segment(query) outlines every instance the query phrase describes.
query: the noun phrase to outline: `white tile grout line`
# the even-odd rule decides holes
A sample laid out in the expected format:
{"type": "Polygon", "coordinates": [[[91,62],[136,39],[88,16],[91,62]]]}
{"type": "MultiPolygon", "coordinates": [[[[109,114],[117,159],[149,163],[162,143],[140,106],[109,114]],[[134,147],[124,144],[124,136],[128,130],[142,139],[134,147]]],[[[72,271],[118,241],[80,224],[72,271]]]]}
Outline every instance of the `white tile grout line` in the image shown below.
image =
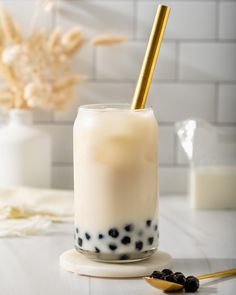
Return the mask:
{"type": "Polygon", "coordinates": [[[96,82],[97,76],[97,50],[98,50],[94,45],[93,49],[92,62],[93,63],[92,68],[92,80],[93,78],[96,82]]]}
{"type": "Polygon", "coordinates": [[[179,72],[180,56],[180,42],[176,42],[175,45],[175,78],[178,82],[179,80],[179,75],[180,77],[179,72]]]}
{"type": "MultiPolygon", "coordinates": [[[[187,163],[185,164],[177,164],[173,163],[171,164],[167,163],[164,163],[160,164],[160,162],[158,166],[161,168],[188,168],[188,164],[187,163]]],[[[73,168],[73,162],[52,162],[52,167],[55,168],[73,168]]]]}
{"type": "Polygon", "coordinates": [[[174,136],[173,141],[173,150],[174,148],[173,155],[173,163],[174,165],[178,165],[178,140],[177,135],[175,131],[175,127],[173,131],[173,138],[174,136]]]}
{"type": "Polygon", "coordinates": [[[219,34],[220,36],[219,32],[220,26],[219,21],[220,23],[220,5],[219,1],[216,0],[215,5],[216,3],[216,9],[215,24],[215,35],[216,41],[220,41],[219,34]]]}
{"type": "MultiPolygon", "coordinates": [[[[116,2],[119,0],[65,0],[63,1],[85,2],[116,2]]],[[[181,2],[197,2],[204,3],[206,2],[206,0],[181,0],[181,2]]],[[[207,3],[208,2],[214,2],[216,1],[221,2],[225,2],[225,0],[207,0],[207,3]]],[[[153,2],[153,0],[136,0],[134,1],[143,2],[153,2]]],[[[164,2],[166,3],[171,2],[180,2],[177,0],[165,0],[164,2]]],[[[227,0],[227,2],[235,2],[235,0],[227,0]]],[[[131,0],[124,0],[122,1],[129,2],[133,0],[131,0]]],[[[17,0],[20,1],[25,1],[23,0],[17,0]]]]}
{"type": "MultiPolygon", "coordinates": [[[[152,83],[165,84],[170,84],[174,83],[179,84],[200,84],[198,85],[204,84],[208,84],[213,85],[216,81],[217,80],[194,80],[188,79],[190,80],[180,79],[161,79],[153,78],[152,83]]],[[[136,83],[136,79],[110,79],[99,78],[95,79],[88,79],[86,83],[89,84],[89,83],[100,84],[104,83],[105,84],[113,83],[118,84],[129,84],[136,83]]],[[[218,81],[221,84],[226,84],[232,85],[236,84],[236,80],[222,80],[218,81]]]]}
{"type": "MultiPolygon", "coordinates": [[[[41,126],[48,126],[46,125],[53,126],[67,126],[72,128],[73,126],[74,121],[73,119],[69,120],[69,119],[65,121],[52,121],[54,122],[48,121],[34,121],[34,124],[40,127],[41,126]]],[[[236,123],[224,122],[217,122],[214,120],[209,122],[212,123],[214,125],[225,127],[236,127],[236,123]]],[[[162,122],[164,121],[158,121],[159,127],[173,127],[176,122],[174,121],[162,122]]],[[[0,121],[3,122],[4,124],[4,121],[0,121]]]]}
{"type": "Polygon", "coordinates": [[[215,122],[213,123],[217,124],[219,119],[219,82],[216,82],[215,85],[215,122]]]}
{"type": "MultiPolygon", "coordinates": [[[[181,43],[236,43],[236,39],[230,39],[216,38],[216,35],[215,37],[209,38],[177,38],[179,37],[174,38],[170,38],[166,37],[164,41],[164,43],[173,43],[177,41],[181,43]]],[[[138,37],[140,38],[133,38],[135,39],[129,38],[127,42],[138,42],[142,43],[143,42],[147,42],[147,38],[142,38],[138,37]]]]}
{"type": "Polygon", "coordinates": [[[138,19],[137,21],[138,7],[138,2],[137,0],[133,0],[133,40],[136,40],[137,38],[137,25],[138,19]]]}

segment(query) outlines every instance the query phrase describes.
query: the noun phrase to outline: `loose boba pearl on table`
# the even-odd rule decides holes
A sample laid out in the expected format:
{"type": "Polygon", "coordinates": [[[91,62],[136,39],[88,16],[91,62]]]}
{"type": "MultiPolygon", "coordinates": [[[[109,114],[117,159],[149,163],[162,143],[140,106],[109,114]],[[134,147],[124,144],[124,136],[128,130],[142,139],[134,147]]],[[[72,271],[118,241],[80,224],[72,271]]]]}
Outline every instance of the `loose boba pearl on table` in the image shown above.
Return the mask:
{"type": "Polygon", "coordinates": [[[135,248],[139,251],[141,251],[143,247],[143,242],[141,241],[137,241],[135,244],[135,248]]]}
{"type": "Polygon", "coordinates": [[[157,223],[154,227],[154,229],[156,232],[158,228],[157,223]]]}
{"type": "Polygon", "coordinates": [[[117,248],[118,247],[114,244],[109,244],[109,246],[110,250],[115,251],[117,248]]]}
{"type": "Polygon", "coordinates": [[[121,243],[125,245],[130,244],[131,240],[129,236],[125,236],[121,239],[121,243]]]}
{"type": "Polygon", "coordinates": [[[119,235],[119,233],[117,229],[115,228],[111,228],[108,232],[109,236],[114,237],[112,238],[117,238],[119,235]]]}
{"type": "Polygon", "coordinates": [[[149,227],[150,227],[152,222],[149,218],[146,222],[146,226],[149,227]]]}
{"type": "Polygon", "coordinates": [[[98,237],[98,239],[103,239],[104,237],[104,235],[103,234],[99,234],[98,237]]]}
{"type": "Polygon", "coordinates": [[[78,243],[81,248],[83,244],[83,242],[82,238],[78,238],[78,243]]]}
{"type": "Polygon", "coordinates": [[[89,239],[90,241],[91,237],[86,231],[85,236],[88,241],[89,239]]]}
{"type": "Polygon", "coordinates": [[[151,245],[153,244],[154,238],[153,237],[149,237],[148,240],[148,244],[151,245]]]}
{"type": "Polygon", "coordinates": [[[132,232],[134,229],[134,225],[132,224],[128,224],[124,227],[125,231],[130,232],[132,232]]]}

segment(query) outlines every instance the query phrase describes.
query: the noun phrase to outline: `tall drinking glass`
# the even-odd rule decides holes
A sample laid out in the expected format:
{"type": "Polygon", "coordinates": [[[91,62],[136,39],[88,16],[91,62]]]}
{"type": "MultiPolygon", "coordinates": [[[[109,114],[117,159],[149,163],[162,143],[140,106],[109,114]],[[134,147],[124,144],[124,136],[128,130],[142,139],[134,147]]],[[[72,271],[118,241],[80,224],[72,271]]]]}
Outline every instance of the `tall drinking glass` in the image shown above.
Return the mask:
{"type": "Polygon", "coordinates": [[[80,106],[74,126],[74,180],[75,202],[75,249],[92,259],[110,262],[129,262],[143,259],[148,257],[156,251],[158,246],[158,169],[157,165],[158,159],[157,155],[158,145],[158,126],[152,109],[148,108],[136,110],[130,110],[130,106],[125,104],[117,105],[107,105],[97,104],[97,105],[80,106]]]}

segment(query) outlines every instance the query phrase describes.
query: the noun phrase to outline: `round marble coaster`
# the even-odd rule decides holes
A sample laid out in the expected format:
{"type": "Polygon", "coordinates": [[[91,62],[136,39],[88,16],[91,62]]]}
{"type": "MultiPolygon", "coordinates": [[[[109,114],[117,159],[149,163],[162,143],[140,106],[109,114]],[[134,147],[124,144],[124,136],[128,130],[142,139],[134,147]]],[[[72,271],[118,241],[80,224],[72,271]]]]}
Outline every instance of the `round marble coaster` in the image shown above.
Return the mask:
{"type": "Polygon", "coordinates": [[[74,249],[72,249],[67,251],[60,255],[60,265],[64,270],[78,274],[82,275],[98,277],[113,278],[127,278],[142,277],[151,274],[155,270],[160,270],[171,267],[172,257],[167,253],[162,251],[158,251],[149,258],[145,260],[137,262],[117,264],[107,263],[98,262],[90,260],[83,255],[79,253],[74,249]]]}

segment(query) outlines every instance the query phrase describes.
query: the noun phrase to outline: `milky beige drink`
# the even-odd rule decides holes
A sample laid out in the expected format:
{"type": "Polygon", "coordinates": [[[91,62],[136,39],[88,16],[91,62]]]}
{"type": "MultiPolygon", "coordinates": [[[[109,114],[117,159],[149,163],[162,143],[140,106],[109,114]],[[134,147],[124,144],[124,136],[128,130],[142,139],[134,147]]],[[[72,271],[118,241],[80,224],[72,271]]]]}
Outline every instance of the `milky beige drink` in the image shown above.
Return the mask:
{"type": "Polygon", "coordinates": [[[157,169],[158,127],[151,107],[141,110],[131,111],[129,105],[90,105],[80,107],[74,126],[74,175],[75,197],[75,245],[76,249],[94,259],[110,261],[129,261],[148,257],[157,249],[158,241],[158,225],[157,220],[158,198],[157,169]]]}

